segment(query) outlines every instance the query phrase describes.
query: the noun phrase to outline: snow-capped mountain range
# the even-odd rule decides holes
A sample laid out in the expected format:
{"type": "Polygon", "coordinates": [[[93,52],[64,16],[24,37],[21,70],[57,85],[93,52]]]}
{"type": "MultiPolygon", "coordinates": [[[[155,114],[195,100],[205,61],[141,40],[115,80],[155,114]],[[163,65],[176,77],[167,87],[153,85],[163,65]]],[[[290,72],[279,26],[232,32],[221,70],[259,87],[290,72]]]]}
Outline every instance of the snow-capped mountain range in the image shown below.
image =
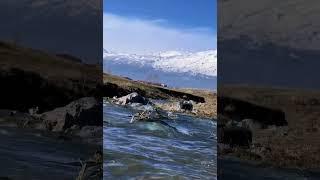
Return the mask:
{"type": "Polygon", "coordinates": [[[103,55],[104,61],[106,61],[118,64],[126,64],[133,65],[141,67],[151,67],[156,70],[165,72],[174,73],[186,73],[195,76],[199,75],[203,76],[214,77],[217,75],[217,50],[210,50],[198,52],[183,52],[173,51],[161,52],[153,54],[143,55],[132,54],[118,53],[108,51],[104,49],[103,55]]]}

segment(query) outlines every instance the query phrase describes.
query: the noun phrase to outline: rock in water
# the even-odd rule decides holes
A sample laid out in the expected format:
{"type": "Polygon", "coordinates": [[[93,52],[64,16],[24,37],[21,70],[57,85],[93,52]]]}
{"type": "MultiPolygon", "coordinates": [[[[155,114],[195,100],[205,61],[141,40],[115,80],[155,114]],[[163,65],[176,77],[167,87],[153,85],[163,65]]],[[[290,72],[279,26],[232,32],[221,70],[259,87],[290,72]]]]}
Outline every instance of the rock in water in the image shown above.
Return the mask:
{"type": "Polygon", "coordinates": [[[43,113],[40,117],[43,121],[47,129],[54,131],[60,132],[77,124],[79,127],[88,126],[102,126],[101,113],[102,115],[100,104],[95,98],[91,97],[85,97],[78,100],[72,102],[64,107],[60,107],[48,112],[43,113]]]}
{"type": "Polygon", "coordinates": [[[130,123],[132,123],[136,121],[156,121],[164,118],[168,118],[165,113],[160,111],[161,110],[155,110],[151,111],[145,110],[147,111],[142,111],[137,113],[133,115],[130,121],[130,123]]]}
{"type": "Polygon", "coordinates": [[[133,115],[130,121],[130,123],[132,123],[136,121],[146,121],[151,119],[151,117],[152,111],[141,111],[143,112],[139,112],[133,115]]]}

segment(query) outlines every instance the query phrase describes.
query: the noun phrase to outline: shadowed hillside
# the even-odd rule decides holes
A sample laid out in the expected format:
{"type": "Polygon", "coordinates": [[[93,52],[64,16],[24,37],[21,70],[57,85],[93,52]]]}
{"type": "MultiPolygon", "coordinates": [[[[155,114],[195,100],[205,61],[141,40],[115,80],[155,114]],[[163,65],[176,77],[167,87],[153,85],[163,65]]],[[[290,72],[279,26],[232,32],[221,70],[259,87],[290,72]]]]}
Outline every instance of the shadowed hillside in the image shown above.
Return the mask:
{"type": "Polygon", "coordinates": [[[60,57],[36,50],[22,47],[8,43],[0,42],[0,81],[2,89],[0,96],[1,99],[0,108],[7,109],[14,109],[24,111],[32,107],[39,106],[40,112],[52,109],[56,107],[65,105],[74,100],[86,96],[93,96],[97,95],[96,87],[102,82],[96,77],[100,77],[101,71],[99,67],[92,65],[87,65],[67,59],[68,56],[60,57]]]}

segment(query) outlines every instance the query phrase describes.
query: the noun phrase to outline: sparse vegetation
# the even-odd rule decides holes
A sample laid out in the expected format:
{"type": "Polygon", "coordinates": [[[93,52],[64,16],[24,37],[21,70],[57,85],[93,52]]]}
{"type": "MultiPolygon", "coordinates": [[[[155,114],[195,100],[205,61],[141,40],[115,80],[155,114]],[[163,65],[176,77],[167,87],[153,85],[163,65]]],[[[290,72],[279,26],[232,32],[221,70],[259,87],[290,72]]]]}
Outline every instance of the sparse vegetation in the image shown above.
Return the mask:
{"type": "Polygon", "coordinates": [[[225,86],[223,87],[219,87],[219,95],[231,97],[239,99],[266,107],[279,109],[283,111],[288,125],[283,127],[269,127],[258,130],[253,133],[253,144],[251,148],[246,150],[221,151],[222,154],[231,154],[246,159],[253,159],[248,154],[256,154],[263,162],[275,165],[281,167],[317,168],[320,168],[320,159],[318,155],[320,151],[320,130],[319,132],[320,126],[319,120],[320,114],[320,105],[316,102],[320,102],[320,92],[309,90],[286,89],[245,86],[225,86]],[[253,146],[258,144],[260,147],[253,146]]]}

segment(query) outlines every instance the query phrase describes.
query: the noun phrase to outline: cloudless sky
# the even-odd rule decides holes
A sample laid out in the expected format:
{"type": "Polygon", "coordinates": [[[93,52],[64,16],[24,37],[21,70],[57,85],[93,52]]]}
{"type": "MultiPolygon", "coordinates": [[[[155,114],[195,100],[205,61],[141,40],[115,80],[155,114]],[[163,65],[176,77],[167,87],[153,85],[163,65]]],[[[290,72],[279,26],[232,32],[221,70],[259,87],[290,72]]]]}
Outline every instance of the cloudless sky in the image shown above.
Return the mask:
{"type": "Polygon", "coordinates": [[[167,20],[170,25],[180,27],[188,27],[186,28],[201,27],[208,28],[215,32],[216,30],[216,19],[217,15],[216,8],[216,0],[104,0],[104,12],[109,13],[125,16],[147,19],[162,19],[167,20]]]}

